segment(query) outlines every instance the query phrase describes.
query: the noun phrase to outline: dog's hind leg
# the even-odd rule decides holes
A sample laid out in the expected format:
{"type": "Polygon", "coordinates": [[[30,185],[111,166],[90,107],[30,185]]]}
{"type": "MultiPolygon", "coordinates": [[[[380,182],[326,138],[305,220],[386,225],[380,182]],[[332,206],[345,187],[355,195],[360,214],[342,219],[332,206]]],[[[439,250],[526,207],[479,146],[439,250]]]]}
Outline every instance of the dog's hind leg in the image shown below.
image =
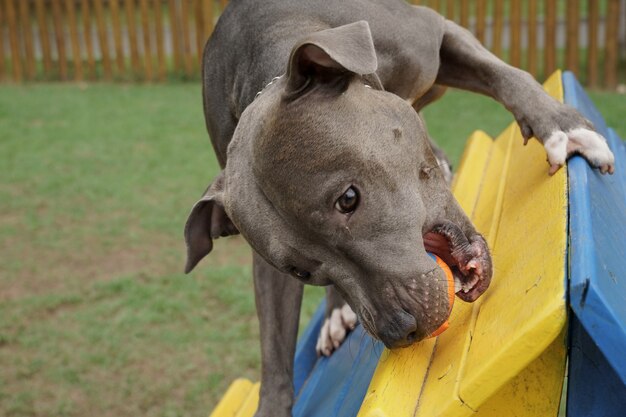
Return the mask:
{"type": "Polygon", "coordinates": [[[262,361],[261,366],[261,382],[259,406],[255,417],[290,417],[294,399],[293,376],[293,366],[303,290],[303,284],[292,277],[282,273],[270,265],[255,252],[253,258],[253,268],[256,304],[260,327],[262,361]]]}
{"type": "Polygon", "coordinates": [[[349,331],[353,330],[357,323],[357,316],[332,284],[326,288],[326,318],[321,328],[316,347],[318,355],[330,356],[334,350],[338,348],[344,341],[349,331]]]}

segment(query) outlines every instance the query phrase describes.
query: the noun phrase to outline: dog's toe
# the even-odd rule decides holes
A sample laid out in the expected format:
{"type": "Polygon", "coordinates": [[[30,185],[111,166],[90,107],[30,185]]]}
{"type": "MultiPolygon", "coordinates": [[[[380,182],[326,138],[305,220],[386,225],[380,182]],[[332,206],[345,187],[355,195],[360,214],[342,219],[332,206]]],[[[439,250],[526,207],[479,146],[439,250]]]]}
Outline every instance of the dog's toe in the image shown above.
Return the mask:
{"type": "Polygon", "coordinates": [[[316,351],[318,355],[330,356],[333,350],[332,343],[330,336],[330,320],[328,317],[324,322],[320,331],[317,342],[316,347],[316,351]]]}
{"type": "Polygon", "coordinates": [[[334,350],[340,347],[347,335],[347,333],[355,327],[357,322],[357,316],[347,304],[339,308],[334,308],[329,316],[324,322],[320,331],[316,347],[318,355],[330,356],[334,350]]]}
{"type": "Polygon", "coordinates": [[[357,321],[357,316],[348,304],[345,304],[341,309],[341,315],[343,323],[351,330],[352,330],[356,327],[357,321]]]}
{"type": "Polygon", "coordinates": [[[584,157],[592,167],[599,169],[602,174],[614,172],[614,156],[609,147],[605,138],[601,135],[589,129],[583,127],[579,127],[568,131],[569,132],[557,131],[553,132],[548,139],[543,142],[548,156],[548,161],[550,165],[550,175],[554,174],[559,168],[565,164],[565,160],[573,155],[578,154],[584,157]]]}

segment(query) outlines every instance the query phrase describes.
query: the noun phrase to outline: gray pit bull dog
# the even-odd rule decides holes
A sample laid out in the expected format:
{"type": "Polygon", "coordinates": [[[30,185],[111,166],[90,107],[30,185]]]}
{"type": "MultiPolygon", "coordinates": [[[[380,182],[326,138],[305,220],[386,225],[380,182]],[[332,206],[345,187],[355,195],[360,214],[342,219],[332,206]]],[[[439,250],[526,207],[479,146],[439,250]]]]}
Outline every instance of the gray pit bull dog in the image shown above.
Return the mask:
{"type": "Polygon", "coordinates": [[[446,278],[425,251],[435,252],[451,266],[459,286],[458,297],[472,303],[488,289],[493,269],[488,247],[453,198],[418,111],[443,94],[447,86],[483,93],[499,101],[514,115],[526,140],[534,137],[544,144],[552,174],[575,152],[604,173],[613,171],[613,157],[605,141],[579,113],[549,97],[529,74],[503,63],[477,42],[469,32],[427,8],[410,6],[402,0],[297,0],[281,1],[231,0],[205,49],[203,63],[204,109],[208,131],[223,170],[191,211],[185,230],[188,252],[187,273],[212,249],[214,238],[241,233],[253,248],[255,294],[261,329],[262,369],[260,402],[257,416],[290,416],[293,400],[292,370],[303,284],[328,286],[329,313],[318,344],[319,353],[330,354],[358,319],[367,331],[390,348],[405,347],[428,336],[448,318],[446,278]]]}

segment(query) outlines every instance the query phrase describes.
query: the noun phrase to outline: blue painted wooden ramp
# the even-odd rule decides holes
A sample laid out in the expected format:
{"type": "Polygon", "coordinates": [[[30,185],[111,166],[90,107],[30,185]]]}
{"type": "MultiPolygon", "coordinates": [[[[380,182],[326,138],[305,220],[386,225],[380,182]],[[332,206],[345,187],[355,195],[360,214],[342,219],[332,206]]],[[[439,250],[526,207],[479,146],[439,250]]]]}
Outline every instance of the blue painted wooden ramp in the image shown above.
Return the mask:
{"type": "Polygon", "coordinates": [[[569,249],[570,263],[570,305],[575,317],[571,318],[570,332],[571,336],[568,403],[568,417],[588,416],[616,417],[626,415],[626,146],[613,130],[609,129],[594,105],[571,73],[564,73],[563,80],[565,95],[565,102],[581,111],[607,139],[616,157],[616,173],[612,176],[603,176],[591,169],[581,157],[576,157],[569,161],[570,237],[569,249]]]}
{"type": "Polygon", "coordinates": [[[354,416],[360,407],[383,349],[382,343],[374,340],[366,334],[360,324],[348,336],[340,348],[329,357],[317,357],[315,346],[324,318],[325,302],[322,302],[298,343],[294,367],[294,386],[296,394],[296,401],[293,411],[293,416],[340,416],[349,417],[354,416]]]}

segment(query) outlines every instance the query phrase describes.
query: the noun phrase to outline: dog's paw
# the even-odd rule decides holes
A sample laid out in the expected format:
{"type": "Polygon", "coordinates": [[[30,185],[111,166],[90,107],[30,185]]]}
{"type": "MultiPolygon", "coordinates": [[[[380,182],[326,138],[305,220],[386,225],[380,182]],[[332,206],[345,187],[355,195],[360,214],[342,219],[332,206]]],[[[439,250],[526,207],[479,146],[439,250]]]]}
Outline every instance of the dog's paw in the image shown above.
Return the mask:
{"type": "Polygon", "coordinates": [[[342,307],[333,309],[329,317],[326,318],[320,331],[316,347],[318,355],[330,356],[334,350],[338,348],[345,339],[348,332],[354,329],[357,323],[357,317],[348,304],[344,304],[342,307]]]}
{"type": "Polygon", "coordinates": [[[579,154],[585,158],[592,167],[599,169],[602,174],[613,174],[614,170],[614,156],[608,146],[606,139],[601,135],[587,128],[579,127],[566,132],[560,131],[554,131],[543,143],[548,157],[548,161],[550,165],[549,174],[552,175],[558,171],[565,163],[568,158],[573,155],[579,154]]]}

